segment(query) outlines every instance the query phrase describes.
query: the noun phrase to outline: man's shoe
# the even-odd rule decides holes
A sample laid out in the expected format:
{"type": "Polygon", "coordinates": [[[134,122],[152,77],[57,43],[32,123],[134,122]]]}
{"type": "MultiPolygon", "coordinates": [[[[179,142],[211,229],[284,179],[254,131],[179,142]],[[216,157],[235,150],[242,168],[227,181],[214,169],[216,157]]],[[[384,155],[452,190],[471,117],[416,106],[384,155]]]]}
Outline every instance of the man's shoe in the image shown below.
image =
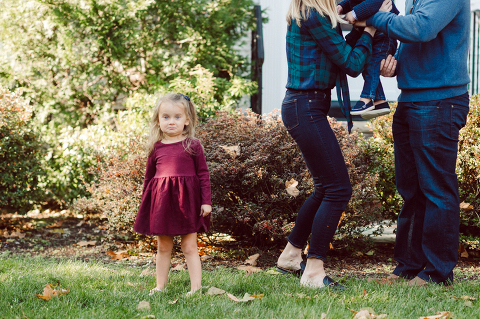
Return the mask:
{"type": "Polygon", "coordinates": [[[371,119],[380,116],[385,115],[390,113],[390,108],[388,102],[384,102],[377,105],[374,105],[374,108],[366,112],[361,114],[361,117],[364,119],[371,119]]]}
{"type": "Polygon", "coordinates": [[[352,108],[350,112],[351,115],[359,115],[363,114],[368,111],[372,110],[376,107],[372,104],[374,103],[371,101],[366,104],[362,101],[358,101],[352,108]]]}

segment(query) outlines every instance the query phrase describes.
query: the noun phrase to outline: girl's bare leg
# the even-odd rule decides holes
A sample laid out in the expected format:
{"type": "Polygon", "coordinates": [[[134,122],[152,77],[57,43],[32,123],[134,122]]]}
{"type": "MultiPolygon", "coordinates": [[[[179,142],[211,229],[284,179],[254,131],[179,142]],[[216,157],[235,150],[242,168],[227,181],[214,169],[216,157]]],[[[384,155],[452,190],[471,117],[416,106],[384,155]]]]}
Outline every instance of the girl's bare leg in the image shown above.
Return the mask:
{"type": "Polygon", "coordinates": [[[191,292],[201,289],[201,284],[202,274],[201,263],[198,251],[197,244],[197,233],[191,233],[181,237],[181,247],[185,257],[188,269],[191,282],[191,292]]]}
{"type": "Polygon", "coordinates": [[[372,99],[360,97],[359,100],[365,103],[366,104],[368,104],[371,100],[372,102],[372,99]]]}
{"type": "Polygon", "coordinates": [[[292,270],[296,270],[300,269],[300,264],[302,261],[302,249],[298,248],[297,248],[289,243],[288,242],[285,248],[279,257],[276,265],[282,268],[292,270]]]}
{"type": "Polygon", "coordinates": [[[171,254],[173,247],[173,237],[169,236],[157,236],[157,240],[158,248],[156,259],[156,280],[158,289],[165,289],[168,280],[168,276],[170,267],[171,258],[171,254]]]}

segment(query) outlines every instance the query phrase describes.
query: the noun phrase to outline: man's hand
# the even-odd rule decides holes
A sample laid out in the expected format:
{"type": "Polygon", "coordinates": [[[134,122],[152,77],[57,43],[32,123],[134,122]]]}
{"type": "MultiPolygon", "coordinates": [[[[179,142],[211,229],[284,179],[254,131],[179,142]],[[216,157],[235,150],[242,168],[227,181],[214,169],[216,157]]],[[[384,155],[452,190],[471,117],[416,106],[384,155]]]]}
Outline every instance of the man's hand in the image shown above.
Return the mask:
{"type": "Polygon", "coordinates": [[[381,60],[380,69],[381,75],[385,77],[393,77],[395,73],[397,62],[395,58],[391,55],[388,55],[387,59],[385,60],[386,59],[381,60]]]}
{"type": "Polygon", "coordinates": [[[337,10],[338,14],[342,14],[343,10],[343,7],[339,5],[337,5],[337,10]]]}
{"type": "Polygon", "coordinates": [[[345,21],[346,20],[351,24],[355,24],[356,20],[353,15],[351,11],[347,13],[345,17],[345,21]]]}
{"type": "Polygon", "coordinates": [[[203,217],[207,216],[211,213],[212,209],[212,206],[210,205],[202,205],[201,207],[201,211],[200,216],[204,216],[203,217]]]}

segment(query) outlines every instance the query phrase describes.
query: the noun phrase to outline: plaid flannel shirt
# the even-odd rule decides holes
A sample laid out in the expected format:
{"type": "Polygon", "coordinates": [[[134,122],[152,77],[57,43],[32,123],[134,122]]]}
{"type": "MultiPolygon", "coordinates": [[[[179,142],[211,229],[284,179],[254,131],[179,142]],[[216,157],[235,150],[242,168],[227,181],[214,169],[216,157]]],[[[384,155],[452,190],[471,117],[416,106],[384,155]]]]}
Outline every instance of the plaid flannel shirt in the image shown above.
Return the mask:
{"type": "Polygon", "coordinates": [[[335,88],[337,73],[342,72],[354,77],[358,76],[363,70],[364,66],[370,58],[372,51],[372,38],[369,33],[364,32],[356,43],[354,48],[347,44],[338,29],[333,29],[329,18],[325,16],[321,16],[317,11],[312,8],[308,19],[302,21],[302,25],[300,29],[294,19],[289,27],[288,25],[286,48],[288,65],[288,78],[286,88],[302,90],[320,89],[322,90],[335,88]]]}
{"type": "Polygon", "coordinates": [[[324,90],[331,89],[337,85],[337,91],[341,108],[349,123],[349,130],[351,129],[352,123],[350,115],[350,105],[348,87],[345,74],[355,77],[359,75],[370,58],[372,51],[372,37],[365,31],[358,40],[353,48],[345,42],[339,26],[333,28],[329,17],[320,15],[315,9],[311,8],[307,19],[302,20],[302,26],[298,27],[295,20],[288,26],[286,46],[288,66],[288,78],[286,88],[301,90],[308,90],[317,89],[324,90]]]}

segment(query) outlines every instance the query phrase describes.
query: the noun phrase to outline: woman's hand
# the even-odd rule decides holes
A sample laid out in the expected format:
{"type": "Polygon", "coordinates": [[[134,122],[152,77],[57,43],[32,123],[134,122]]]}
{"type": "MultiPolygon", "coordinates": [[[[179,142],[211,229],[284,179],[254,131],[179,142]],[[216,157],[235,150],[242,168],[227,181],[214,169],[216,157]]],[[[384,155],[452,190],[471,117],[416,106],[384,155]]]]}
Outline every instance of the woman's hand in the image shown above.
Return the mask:
{"type": "Polygon", "coordinates": [[[386,12],[390,12],[391,11],[393,7],[392,2],[392,0],[385,0],[379,10],[380,11],[386,12]]]}
{"type": "MultiPolygon", "coordinates": [[[[375,35],[376,29],[375,27],[371,26],[366,26],[364,30],[364,31],[369,33],[372,37],[375,35]]],[[[356,24],[355,26],[357,26],[356,24]]]]}
{"type": "Polygon", "coordinates": [[[337,5],[337,10],[338,14],[342,14],[343,10],[343,7],[339,5],[337,5]]]}
{"type": "Polygon", "coordinates": [[[385,77],[393,77],[395,73],[397,62],[395,58],[391,55],[388,55],[387,59],[385,60],[386,59],[381,60],[380,69],[381,75],[385,77]]]}
{"type": "Polygon", "coordinates": [[[212,209],[212,206],[210,205],[202,205],[201,207],[201,211],[200,216],[204,216],[203,217],[207,216],[211,213],[212,209]]]}

